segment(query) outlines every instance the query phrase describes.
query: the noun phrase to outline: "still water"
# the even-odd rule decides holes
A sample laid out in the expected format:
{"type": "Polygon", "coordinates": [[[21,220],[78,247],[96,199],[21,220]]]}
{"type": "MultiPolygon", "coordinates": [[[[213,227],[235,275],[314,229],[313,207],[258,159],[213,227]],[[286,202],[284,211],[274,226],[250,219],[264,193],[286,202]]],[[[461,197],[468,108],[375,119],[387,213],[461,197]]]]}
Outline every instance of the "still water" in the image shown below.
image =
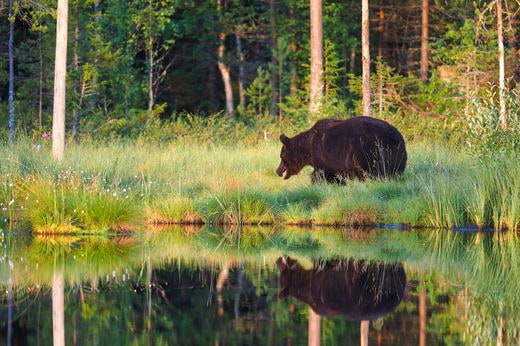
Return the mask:
{"type": "Polygon", "coordinates": [[[423,230],[255,228],[234,229],[175,227],[150,229],[132,234],[57,236],[3,233],[0,244],[0,317],[2,322],[0,345],[112,345],[355,345],[368,341],[368,345],[498,345],[519,344],[520,275],[520,245],[514,233],[469,233],[423,230]]]}

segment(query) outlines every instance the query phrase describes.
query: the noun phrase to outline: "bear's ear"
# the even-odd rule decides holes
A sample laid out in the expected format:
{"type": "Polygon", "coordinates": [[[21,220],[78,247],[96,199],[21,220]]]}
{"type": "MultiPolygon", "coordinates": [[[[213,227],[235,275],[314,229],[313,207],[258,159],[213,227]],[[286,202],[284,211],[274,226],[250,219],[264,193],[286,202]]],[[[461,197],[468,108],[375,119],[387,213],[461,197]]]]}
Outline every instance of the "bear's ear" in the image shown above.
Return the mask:
{"type": "Polygon", "coordinates": [[[289,139],[285,134],[281,134],[280,136],[280,140],[284,145],[288,145],[289,141],[289,139]]]}
{"type": "Polygon", "coordinates": [[[276,262],[276,264],[278,268],[280,271],[285,271],[283,270],[287,269],[287,264],[285,260],[285,258],[279,257],[276,262]]]}
{"type": "Polygon", "coordinates": [[[295,269],[300,267],[300,266],[297,260],[293,259],[289,257],[286,258],[287,267],[289,267],[291,269],[295,269]]]}

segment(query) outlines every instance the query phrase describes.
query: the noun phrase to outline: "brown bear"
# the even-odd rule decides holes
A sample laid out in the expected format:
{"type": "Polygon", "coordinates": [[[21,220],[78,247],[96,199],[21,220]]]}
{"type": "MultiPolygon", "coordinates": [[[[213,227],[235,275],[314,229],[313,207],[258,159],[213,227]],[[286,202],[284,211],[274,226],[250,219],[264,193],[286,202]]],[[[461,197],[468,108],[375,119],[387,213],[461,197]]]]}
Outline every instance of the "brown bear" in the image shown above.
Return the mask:
{"type": "Polygon", "coordinates": [[[314,182],[324,179],[329,182],[342,182],[346,179],[358,178],[364,180],[368,177],[395,177],[404,171],[407,160],[407,154],[404,139],[397,129],[385,121],[365,116],[359,116],[347,120],[327,119],[319,120],[312,128],[291,138],[281,134],[280,139],[283,144],[281,152],[281,162],[276,172],[281,177],[285,179],[297,174],[306,166],[310,164],[314,169],[310,179],[314,182]]]}
{"type": "Polygon", "coordinates": [[[400,303],[404,296],[407,281],[404,269],[401,263],[390,264],[342,259],[337,260],[315,261],[312,269],[306,271],[297,261],[289,258],[279,258],[276,263],[281,273],[280,278],[281,289],[279,295],[280,300],[290,295],[307,304],[317,313],[322,316],[341,316],[353,320],[373,320],[381,317],[393,311],[400,303]]]}

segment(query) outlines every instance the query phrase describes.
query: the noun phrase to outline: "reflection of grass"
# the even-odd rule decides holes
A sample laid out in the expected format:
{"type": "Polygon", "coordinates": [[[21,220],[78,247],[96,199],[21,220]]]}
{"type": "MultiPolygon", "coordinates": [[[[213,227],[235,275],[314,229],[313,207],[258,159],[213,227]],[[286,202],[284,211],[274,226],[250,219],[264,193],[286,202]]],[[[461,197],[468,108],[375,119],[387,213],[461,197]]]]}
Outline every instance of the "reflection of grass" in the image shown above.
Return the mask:
{"type": "Polygon", "coordinates": [[[471,235],[466,235],[458,233],[443,233],[437,232],[430,243],[432,264],[447,279],[456,282],[463,281],[470,290],[462,292],[453,313],[459,318],[466,321],[463,325],[462,335],[467,344],[488,344],[495,343],[497,338],[499,325],[502,324],[502,332],[509,335],[511,340],[517,339],[520,331],[517,315],[520,304],[518,293],[520,289],[518,278],[520,274],[520,248],[517,235],[513,232],[489,234],[478,233],[471,235]]]}
{"type": "Polygon", "coordinates": [[[285,181],[273,174],[278,162],[279,144],[263,144],[253,147],[199,146],[176,144],[163,147],[148,145],[113,143],[100,146],[96,143],[71,144],[64,162],[52,162],[46,152],[32,150],[30,144],[22,141],[9,154],[6,148],[0,148],[0,153],[11,159],[0,163],[0,204],[4,216],[14,218],[19,215],[32,223],[37,229],[49,231],[77,230],[83,228],[110,229],[134,224],[146,219],[151,223],[197,223],[203,221],[209,224],[266,224],[345,225],[391,223],[423,226],[452,227],[470,224],[516,229],[520,226],[520,183],[515,173],[520,171],[519,161],[498,158],[496,163],[478,163],[462,152],[424,144],[409,144],[409,163],[404,175],[395,181],[369,180],[365,182],[349,181],[343,186],[324,184],[311,185],[308,177],[309,167],[297,176],[285,181]]]}
{"type": "Polygon", "coordinates": [[[191,268],[219,268],[225,263],[233,268],[242,263],[253,272],[266,267],[273,268],[277,258],[284,255],[297,259],[307,267],[318,260],[349,258],[389,263],[403,262],[408,273],[432,274],[451,284],[457,297],[451,304],[456,304],[455,315],[464,320],[470,317],[471,323],[464,323],[464,338],[470,343],[484,344],[496,337],[496,324],[499,319],[499,303],[504,317],[504,330],[518,333],[516,313],[520,307],[518,299],[520,267],[520,248],[517,235],[513,232],[489,234],[482,233],[468,234],[452,232],[416,230],[407,231],[364,229],[317,229],[253,227],[230,227],[226,228],[210,227],[197,228],[190,226],[165,228],[148,232],[139,232],[120,239],[99,235],[95,237],[65,236],[36,236],[32,239],[18,237],[18,241],[7,242],[0,250],[0,259],[9,254],[10,261],[0,261],[0,281],[3,285],[8,282],[8,277],[13,278],[14,287],[21,290],[36,286],[48,286],[54,267],[63,268],[66,283],[77,285],[85,281],[92,283],[122,280],[122,275],[130,276],[136,280],[144,280],[141,271],[145,263],[150,262],[154,268],[161,268],[165,263],[182,265],[191,268]]]}

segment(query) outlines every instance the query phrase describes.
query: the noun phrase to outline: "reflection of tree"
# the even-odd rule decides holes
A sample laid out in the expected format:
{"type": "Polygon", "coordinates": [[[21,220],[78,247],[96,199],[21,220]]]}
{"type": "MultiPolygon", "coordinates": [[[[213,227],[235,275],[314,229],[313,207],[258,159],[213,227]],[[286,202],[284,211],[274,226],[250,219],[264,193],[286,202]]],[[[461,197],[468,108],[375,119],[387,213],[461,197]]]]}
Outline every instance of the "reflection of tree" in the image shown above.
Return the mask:
{"type": "Polygon", "coordinates": [[[217,312],[218,316],[223,316],[224,312],[223,302],[224,300],[222,294],[223,287],[227,280],[229,276],[229,267],[228,263],[225,263],[222,268],[218,275],[216,283],[217,295],[218,310],[217,312]]]}
{"type": "Polygon", "coordinates": [[[52,310],[53,332],[53,346],[65,346],[65,333],[64,310],[65,312],[64,303],[64,279],[62,271],[55,271],[52,278],[52,310]]]}
{"type": "Polygon", "coordinates": [[[419,301],[419,346],[427,346],[427,297],[426,292],[424,288],[422,288],[419,293],[418,299],[419,301]]]}
{"type": "MultiPolygon", "coordinates": [[[[7,261],[0,262],[0,282],[4,282],[1,291],[13,291],[16,307],[13,311],[13,344],[38,344],[52,344],[52,301],[47,287],[52,287],[55,262],[63,267],[63,279],[66,283],[64,313],[75,318],[64,319],[66,344],[72,344],[75,337],[79,343],[117,344],[176,343],[186,339],[195,344],[212,344],[216,336],[221,344],[243,344],[260,343],[285,344],[290,340],[294,344],[307,344],[309,323],[306,305],[293,299],[285,301],[277,299],[278,275],[271,265],[282,252],[297,258],[308,268],[315,258],[331,259],[348,252],[358,262],[403,260],[415,279],[428,274],[434,287],[419,288],[417,299],[408,300],[399,306],[395,313],[370,327],[380,335],[382,344],[411,338],[418,341],[436,332],[445,343],[496,343],[502,330],[502,343],[507,344],[518,338],[518,305],[520,250],[517,238],[508,239],[482,234],[477,237],[446,232],[432,235],[423,230],[416,232],[372,231],[366,238],[321,230],[303,232],[295,230],[263,231],[262,236],[243,233],[236,237],[225,232],[208,229],[188,234],[179,228],[153,234],[149,233],[135,234],[122,241],[106,237],[85,238],[63,237],[63,242],[38,236],[18,241],[12,252],[13,269],[11,275],[7,261]],[[214,269],[222,263],[228,263],[227,283],[221,286],[220,299],[208,300],[217,275],[214,269]],[[410,331],[404,337],[399,330],[398,320],[410,331]],[[7,289],[9,275],[13,277],[13,290],[7,289]],[[220,307],[229,313],[219,316],[214,312],[220,307]],[[41,294],[34,305],[35,294],[41,294]],[[121,277],[126,272],[126,281],[121,277]]],[[[347,340],[359,340],[359,322],[350,322],[337,318],[322,318],[320,323],[322,344],[340,344],[347,340]]],[[[0,316],[8,316],[9,304],[0,306],[0,316]]],[[[7,340],[6,330],[1,330],[2,339],[7,340]]],[[[376,337],[376,332],[370,332],[373,341],[376,337]]],[[[0,249],[0,258],[7,254],[0,249]]],[[[4,303],[9,296],[2,295],[4,303]]]]}
{"type": "Polygon", "coordinates": [[[308,309],[308,346],[320,346],[321,334],[321,319],[320,315],[313,311],[313,310],[310,306],[308,309]]]}
{"type": "Polygon", "coordinates": [[[370,321],[366,320],[364,320],[360,322],[360,346],[368,346],[369,327],[370,321]]]}

